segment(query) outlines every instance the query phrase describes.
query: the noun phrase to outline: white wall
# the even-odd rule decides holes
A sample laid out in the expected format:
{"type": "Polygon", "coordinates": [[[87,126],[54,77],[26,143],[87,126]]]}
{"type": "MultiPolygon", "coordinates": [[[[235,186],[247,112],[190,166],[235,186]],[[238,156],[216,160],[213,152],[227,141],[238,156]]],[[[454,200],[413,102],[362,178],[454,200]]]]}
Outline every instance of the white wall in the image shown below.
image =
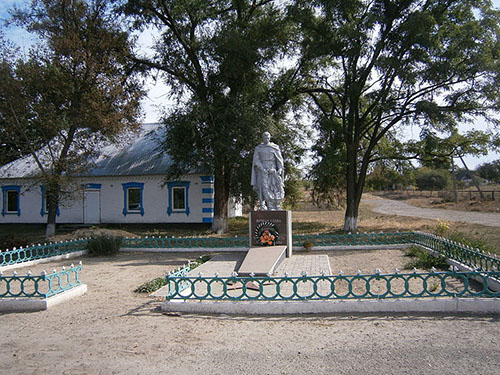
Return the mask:
{"type": "MultiPolygon", "coordinates": [[[[168,188],[163,176],[129,176],[95,177],[81,178],[77,184],[78,188],[72,199],[61,202],[60,207],[60,215],[56,218],[57,223],[84,223],[84,190],[82,185],[89,184],[96,184],[101,186],[91,186],[93,191],[99,191],[100,205],[100,223],[192,223],[211,222],[213,215],[213,184],[210,178],[198,175],[178,179],[189,183],[188,197],[189,216],[185,212],[168,214],[168,188]],[[143,202],[144,214],[134,213],[123,214],[124,202],[124,191],[122,183],[143,183],[143,202]]],[[[13,214],[0,215],[0,223],[46,223],[46,215],[42,216],[40,212],[42,203],[40,184],[28,179],[1,179],[0,186],[11,185],[21,186],[21,194],[20,201],[21,215],[13,214]]],[[[0,197],[0,205],[3,209],[3,197],[0,197]]]]}

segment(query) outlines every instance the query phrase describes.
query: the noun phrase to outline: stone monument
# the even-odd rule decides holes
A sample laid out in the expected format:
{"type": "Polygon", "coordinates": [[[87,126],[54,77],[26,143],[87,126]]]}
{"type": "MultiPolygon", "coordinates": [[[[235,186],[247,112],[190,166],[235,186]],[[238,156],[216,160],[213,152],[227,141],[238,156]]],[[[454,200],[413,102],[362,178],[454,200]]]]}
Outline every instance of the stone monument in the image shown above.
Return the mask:
{"type": "Polygon", "coordinates": [[[284,198],[284,167],[283,158],[279,146],[270,141],[270,133],[266,131],[263,135],[263,142],[255,148],[253,158],[251,178],[251,184],[253,188],[257,193],[259,198],[259,204],[260,210],[281,210],[281,203],[284,198]]]}
{"type": "Polygon", "coordinates": [[[259,198],[259,210],[250,213],[249,224],[250,247],[261,246],[269,246],[286,245],[288,258],[292,253],[292,242],[291,211],[281,210],[281,204],[285,196],[284,191],[284,164],[282,155],[279,146],[270,141],[271,137],[269,132],[263,133],[263,142],[255,148],[253,158],[251,178],[251,184],[253,188],[257,193],[259,198]]]}

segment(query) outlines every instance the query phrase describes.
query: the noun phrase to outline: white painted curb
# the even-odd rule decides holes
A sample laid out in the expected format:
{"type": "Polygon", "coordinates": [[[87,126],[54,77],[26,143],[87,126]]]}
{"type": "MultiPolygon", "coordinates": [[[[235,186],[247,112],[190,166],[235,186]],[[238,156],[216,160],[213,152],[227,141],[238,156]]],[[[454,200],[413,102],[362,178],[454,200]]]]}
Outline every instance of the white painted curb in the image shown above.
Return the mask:
{"type": "Polygon", "coordinates": [[[192,301],[176,300],[166,301],[161,304],[162,312],[207,313],[223,314],[266,315],[307,314],[342,313],[460,313],[500,314],[500,299],[496,298],[439,298],[427,299],[416,299],[352,300],[318,301],[192,301]]]}
{"type": "Polygon", "coordinates": [[[0,298],[0,312],[30,312],[46,310],[51,307],[75,297],[81,296],[87,292],[87,284],[82,284],[69,290],[51,297],[45,299],[29,298],[0,298]]]}

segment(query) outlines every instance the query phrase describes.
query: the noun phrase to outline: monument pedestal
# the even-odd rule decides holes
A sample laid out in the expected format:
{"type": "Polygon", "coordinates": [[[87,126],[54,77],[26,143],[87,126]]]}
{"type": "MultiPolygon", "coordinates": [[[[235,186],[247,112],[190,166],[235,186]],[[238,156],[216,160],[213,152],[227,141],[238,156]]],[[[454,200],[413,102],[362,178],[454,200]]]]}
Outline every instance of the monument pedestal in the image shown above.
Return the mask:
{"type": "Polygon", "coordinates": [[[281,210],[279,211],[254,211],[249,213],[249,230],[250,248],[257,247],[276,246],[283,245],[287,247],[286,252],[286,256],[288,257],[292,256],[293,249],[292,246],[292,213],[288,210],[281,210]]]}
{"type": "Polygon", "coordinates": [[[249,230],[250,248],[238,271],[240,276],[263,276],[273,274],[285,257],[291,257],[292,253],[292,224],[291,211],[280,210],[282,211],[254,211],[249,214],[249,230]]]}

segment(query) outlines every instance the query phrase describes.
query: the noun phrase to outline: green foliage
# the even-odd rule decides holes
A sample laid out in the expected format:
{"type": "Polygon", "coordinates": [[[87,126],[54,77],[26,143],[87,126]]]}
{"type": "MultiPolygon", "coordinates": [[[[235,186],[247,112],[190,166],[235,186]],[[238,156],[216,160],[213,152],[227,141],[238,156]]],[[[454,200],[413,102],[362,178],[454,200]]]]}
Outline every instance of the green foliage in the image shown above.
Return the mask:
{"type": "Polygon", "coordinates": [[[46,188],[48,212],[47,224],[55,224],[57,206],[62,194],[74,192],[76,184],[70,184],[71,176],[84,172],[91,164],[92,160],[101,150],[103,143],[114,140],[117,133],[137,128],[140,115],[140,100],[144,94],[135,73],[130,69],[128,57],[132,47],[117,15],[110,9],[107,0],[81,0],[65,1],[53,0],[39,1],[33,0],[29,8],[13,10],[13,22],[39,37],[40,44],[32,47],[24,59],[2,59],[0,67],[0,118],[1,137],[15,139],[19,155],[30,154],[39,169],[38,177],[46,188]]]}
{"type": "Polygon", "coordinates": [[[373,169],[367,177],[366,182],[366,188],[374,190],[389,190],[395,187],[405,187],[414,184],[414,174],[412,170],[408,168],[404,168],[402,172],[398,171],[396,166],[387,165],[384,163],[378,163],[373,169]]]}
{"type": "Polygon", "coordinates": [[[451,144],[461,145],[451,150],[457,156],[472,152],[483,152],[484,144],[479,133],[471,134],[472,143],[463,144],[455,131],[460,122],[467,121],[470,116],[485,117],[498,125],[499,119],[494,116],[499,107],[497,96],[500,86],[500,45],[499,12],[491,8],[491,2],[451,2],[410,0],[404,2],[382,1],[368,2],[358,1],[340,2],[295,0],[288,11],[300,28],[301,38],[297,48],[301,55],[297,60],[297,80],[301,80],[297,92],[303,94],[311,107],[319,137],[315,150],[316,161],[312,176],[316,179],[317,190],[325,194],[342,186],[347,189],[346,200],[345,230],[356,230],[359,205],[370,163],[383,159],[410,158],[422,157],[420,153],[396,146],[400,130],[407,126],[416,126],[454,135],[451,144]],[[481,145],[478,150],[472,150],[476,143],[481,145]],[[332,166],[330,179],[328,166],[332,166]],[[383,143],[391,145],[391,151],[383,143]]]}
{"type": "MultiPolygon", "coordinates": [[[[167,285],[166,278],[164,277],[158,277],[154,279],[143,284],[134,290],[134,292],[139,293],[152,293],[164,286],[167,285]]],[[[211,256],[209,255],[205,255],[198,258],[193,262],[190,262],[190,266],[191,270],[192,270],[198,267],[202,264],[210,260],[211,256]]]]}
{"type": "Polygon", "coordinates": [[[417,186],[419,190],[441,190],[449,186],[451,179],[451,175],[449,171],[445,170],[434,170],[426,168],[420,168],[415,171],[415,181],[417,186]]]}
{"type": "Polygon", "coordinates": [[[134,292],[139,293],[152,293],[166,285],[167,285],[166,278],[164,277],[158,277],[156,278],[143,284],[134,290],[134,292]]]}
{"type": "Polygon", "coordinates": [[[476,238],[468,234],[456,231],[452,231],[445,236],[451,240],[467,246],[469,246],[475,249],[479,249],[481,251],[485,253],[492,252],[490,253],[495,253],[499,252],[492,247],[487,244],[487,242],[479,238],[476,238]]]}
{"type": "Polygon", "coordinates": [[[490,162],[481,164],[477,169],[477,172],[480,177],[485,179],[496,183],[500,183],[500,159],[490,162]]]}
{"type": "Polygon", "coordinates": [[[117,255],[123,242],[123,237],[101,236],[89,239],[87,245],[88,255],[97,257],[98,256],[112,256],[117,255]]]}
{"type": "Polygon", "coordinates": [[[404,265],[404,269],[408,270],[413,268],[429,270],[433,268],[433,267],[439,270],[445,270],[448,268],[448,264],[446,262],[446,258],[440,255],[436,256],[431,255],[430,253],[417,247],[412,247],[405,251],[405,256],[415,258],[408,262],[404,265]]]}
{"type": "Polygon", "coordinates": [[[280,91],[285,89],[286,81],[282,80],[280,85],[273,85],[277,78],[272,68],[277,59],[287,53],[291,38],[289,26],[283,10],[272,2],[237,1],[197,2],[178,0],[164,2],[158,7],[154,2],[142,0],[128,0],[123,10],[134,19],[137,28],[156,26],[161,35],[154,47],[156,54],[153,58],[134,57],[134,61],[146,68],[160,71],[181,105],[162,119],[166,127],[165,151],[171,155],[174,162],[168,172],[168,178],[176,177],[196,169],[202,169],[215,176],[214,216],[213,231],[225,232],[227,223],[227,202],[231,193],[249,196],[253,193],[249,187],[252,154],[255,146],[260,142],[262,133],[267,130],[273,137],[273,141],[281,146],[287,164],[292,164],[296,155],[295,138],[301,133],[284,126],[285,117],[284,104],[280,91]]]}

